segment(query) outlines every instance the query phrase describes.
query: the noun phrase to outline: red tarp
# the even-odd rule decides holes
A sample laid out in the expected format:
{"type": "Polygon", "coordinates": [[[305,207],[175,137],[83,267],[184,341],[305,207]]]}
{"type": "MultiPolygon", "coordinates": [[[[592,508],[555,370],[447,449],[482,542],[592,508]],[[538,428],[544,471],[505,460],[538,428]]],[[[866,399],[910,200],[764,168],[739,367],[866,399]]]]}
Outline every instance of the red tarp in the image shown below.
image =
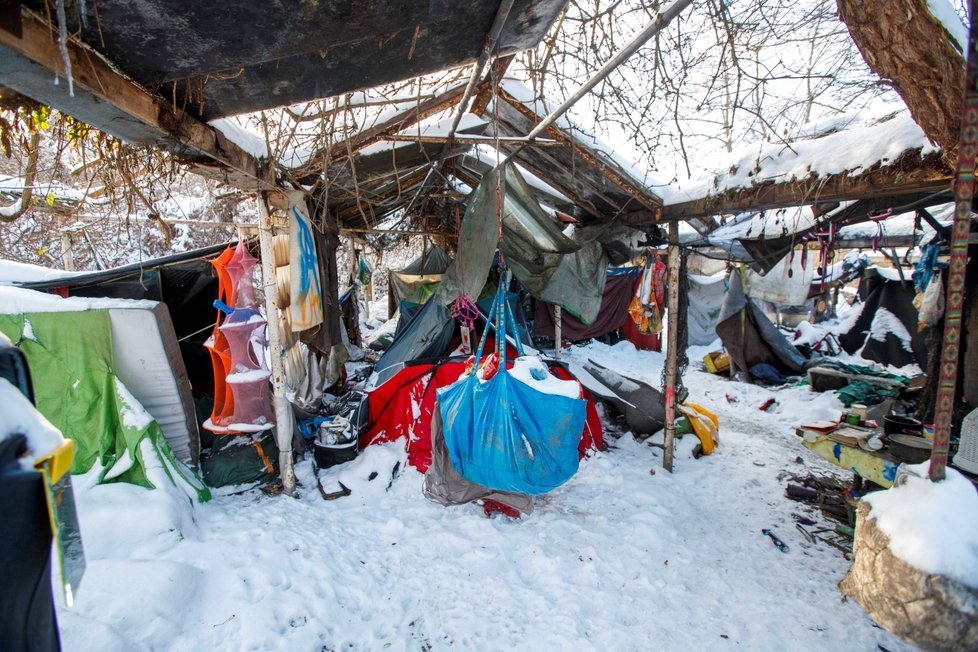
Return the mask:
{"type": "MultiPolygon", "coordinates": [[[[465,362],[461,360],[451,360],[435,364],[427,363],[408,366],[368,394],[369,424],[358,443],[361,449],[371,444],[395,441],[401,438],[405,438],[409,463],[423,473],[427,470],[431,463],[431,418],[434,409],[437,389],[455,382],[465,369],[465,362]]],[[[600,418],[589,392],[582,388],[583,396],[587,401],[587,416],[578,451],[583,458],[588,449],[597,449],[603,447],[603,435],[600,418]]],[[[556,377],[566,380],[576,380],[566,368],[555,364],[550,370],[556,377]]]]}

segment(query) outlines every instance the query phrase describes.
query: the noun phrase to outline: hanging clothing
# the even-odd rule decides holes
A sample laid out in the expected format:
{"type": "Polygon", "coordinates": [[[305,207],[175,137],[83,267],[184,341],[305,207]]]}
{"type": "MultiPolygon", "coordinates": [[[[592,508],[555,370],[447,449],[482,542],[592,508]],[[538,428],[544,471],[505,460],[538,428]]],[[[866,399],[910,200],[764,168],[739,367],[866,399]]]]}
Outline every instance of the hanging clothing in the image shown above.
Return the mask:
{"type": "Polygon", "coordinates": [[[665,311],[665,277],[666,267],[657,256],[649,255],[646,259],[638,289],[629,306],[628,312],[642,335],[650,335],[660,333],[663,327],[663,319],[665,311]]]}

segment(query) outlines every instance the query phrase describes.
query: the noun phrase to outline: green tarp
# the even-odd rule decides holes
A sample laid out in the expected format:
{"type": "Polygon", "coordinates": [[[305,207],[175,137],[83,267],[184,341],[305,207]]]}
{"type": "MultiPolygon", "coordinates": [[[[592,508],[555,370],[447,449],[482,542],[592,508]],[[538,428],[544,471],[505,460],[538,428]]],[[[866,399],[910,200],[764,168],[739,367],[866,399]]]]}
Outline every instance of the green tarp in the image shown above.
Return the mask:
{"type": "Polygon", "coordinates": [[[71,312],[52,312],[0,315],[0,330],[25,353],[29,361],[38,410],[67,437],[75,441],[76,449],[72,473],[86,473],[97,463],[101,466],[99,482],[126,482],[154,489],[147,470],[160,467],[173,483],[201,501],[210,499],[209,491],[190,469],[175,458],[159,426],[131,394],[114,373],[110,314],[102,309],[71,312]]]}
{"type": "Polygon", "coordinates": [[[496,184],[498,178],[503,190],[502,227],[502,250],[506,263],[527,290],[539,300],[559,305],[586,324],[590,324],[598,314],[609,262],[623,263],[629,257],[631,241],[640,233],[611,222],[593,227],[576,227],[570,235],[537,203],[530,188],[515,167],[503,164],[486,175],[469,202],[460,230],[459,251],[452,266],[447,270],[436,293],[437,300],[446,306],[462,294],[478,297],[486,282],[495,253],[499,232],[496,205],[496,184]]]}

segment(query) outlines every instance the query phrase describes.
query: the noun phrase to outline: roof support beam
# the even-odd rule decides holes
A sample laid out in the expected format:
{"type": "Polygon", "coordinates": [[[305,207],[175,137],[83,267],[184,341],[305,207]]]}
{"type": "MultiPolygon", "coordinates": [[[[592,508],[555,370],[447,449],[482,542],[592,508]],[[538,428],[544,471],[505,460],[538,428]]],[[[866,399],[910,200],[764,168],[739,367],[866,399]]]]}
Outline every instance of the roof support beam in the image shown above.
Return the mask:
{"type": "Polygon", "coordinates": [[[72,70],[74,96],[70,96],[64,74],[64,65],[56,37],[57,29],[40,16],[26,9],[21,9],[21,35],[16,35],[0,28],[0,83],[125,141],[135,144],[160,147],[183,159],[205,166],[203,172],[216,163],[228,169],[218,174],[222,180],[247,190],[259,188],[258,163],[256,159],[226,138],[218,131],[174,106],[161,96],[142,87],[120,73],[98,53],[77,40],[69,37],[67,48],[72,70]]]}
{"type": "Polygon", "coordinates": [[[953,178],[940,170],[933,170],[923,166],[908,173],[880,168],[856,177],[842,174],[782,183],[770,183],[751,188],[731,191],[718,195],[665,206],[663,211],[662,220],[687,220],[691,218],[798,206],[835,201],[869,199],[880,196],[894,197],[937,192],[950,189],[953,178]]]}

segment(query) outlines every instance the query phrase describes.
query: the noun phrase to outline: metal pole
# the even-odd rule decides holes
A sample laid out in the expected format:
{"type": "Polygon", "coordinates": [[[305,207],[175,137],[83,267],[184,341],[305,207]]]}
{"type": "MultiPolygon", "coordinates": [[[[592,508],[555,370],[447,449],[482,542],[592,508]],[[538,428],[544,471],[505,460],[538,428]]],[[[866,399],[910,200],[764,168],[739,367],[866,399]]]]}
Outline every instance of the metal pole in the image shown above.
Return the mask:
{"type": "Polygon", "coordinates": [[[638,34],[621,50],[615,55],[592,77],[585,83],[559,107],[543,119],[527,136],[528,140],[539,135],[580,99],[646,43],[650,39],[662,30],[694,0],[676,0],[664,10],[638,34]]]}
{"type": "Polygon", "coordinates": [[[935,432],[928,477],[934,482],[945,479],[950,434],[955,403],[960,355],[961,325],[966,289],[965,283],[971,220],[971,208],[974,195],[974,177],[978,155],[978,18],[978,0],[971,0],[971,23],[968,48],[965,92],[955,185],[955,216],[953,222],[947,286],[945,320],[939,380],[935,411],[935,432]]]}
{"type": "Polygon", "coordinates": [[[292,439],[292,410],[285,393],[285,372],[284,351],[279,330],[277,303],[277,289],[272,241],[272,223],[266,202],[265,193],[260,192],[257,199],[259,219],[259,241],[261,257],[262,277],[267,324],[267,330],[271,365],[273,392],[273,400],[276,422],[276,440],[279,450],[280,475],[284,494],[291,496],[296,496],[296,481],[293,462],[292,439]]]}
{"type": "Polygon", "coordinates": [[[678,370],[678,346],[679,320],[685,318],[678,311],[679,299],[679,273],[681,252],[678,243],[678,223],[674,221],[669,224],[669,239],[667,269],[668,295],[668,305],[665,405],[666,414],[663,467],[672,473],[674,453],[676,389],[678,370]]]}

